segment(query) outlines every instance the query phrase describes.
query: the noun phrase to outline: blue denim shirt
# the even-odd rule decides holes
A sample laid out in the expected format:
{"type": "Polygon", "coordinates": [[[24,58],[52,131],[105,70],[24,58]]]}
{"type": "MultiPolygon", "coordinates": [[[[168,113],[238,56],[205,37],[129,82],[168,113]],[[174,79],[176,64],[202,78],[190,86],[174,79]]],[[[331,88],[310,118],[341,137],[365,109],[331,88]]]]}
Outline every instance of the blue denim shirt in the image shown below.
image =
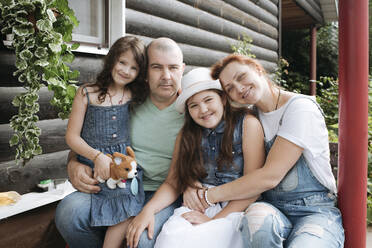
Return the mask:
{"type": "Polygon", "coordinates": [[[201,180],[203,184],[207,184],[217,186],[226,183],[230,182],[242,176],[244,169],[244,163],[242,149],[242,129],[243,121],[245,116],[243,114],[236,124],[233,135],[233,164],[230,166],[225,166],[220,170],[218,170],[217,160],[222,146],[222,141],[223,135],[225,128],[225,121],[222,120],[215,129],[210,129],[204,128],[202,134],[202,146],[204,167],[207,173],[207,177],[201,180]]]}

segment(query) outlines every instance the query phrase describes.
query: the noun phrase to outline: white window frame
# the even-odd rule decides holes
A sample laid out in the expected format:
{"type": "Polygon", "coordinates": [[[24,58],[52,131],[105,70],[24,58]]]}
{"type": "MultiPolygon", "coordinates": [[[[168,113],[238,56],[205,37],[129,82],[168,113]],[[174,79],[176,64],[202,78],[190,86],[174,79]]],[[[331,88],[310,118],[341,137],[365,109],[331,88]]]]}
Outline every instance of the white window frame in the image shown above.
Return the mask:
{"type": "MultiPolygon", "coordinates": [[[[84,53],[104,55],[108,53],[109,49],[114,42],[119,38],[125,36],[126,31],[125,28],[125,0],[108,0],[108,11],[105,12],[108,13],[108,32],[104,31],[108,36],[107,44],[108,42],[108,47],[100,47],[100,46],[81,43],[78,49],[73,51],[84,53]]],[[[76,34],[72,36],[78,37],[80,36],[76,34]]]]}

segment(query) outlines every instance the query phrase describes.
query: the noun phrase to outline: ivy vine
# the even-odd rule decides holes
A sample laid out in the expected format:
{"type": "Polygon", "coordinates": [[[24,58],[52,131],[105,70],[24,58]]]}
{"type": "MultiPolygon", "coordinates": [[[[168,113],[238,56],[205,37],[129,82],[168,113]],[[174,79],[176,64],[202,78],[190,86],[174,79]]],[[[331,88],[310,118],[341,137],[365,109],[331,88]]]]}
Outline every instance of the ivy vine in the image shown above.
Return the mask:
{"type": "Polygon", "coordinates": [[[65,63],[71,63],[75,58],[71,51],[78,48],[79,44],[67,45],[72,39],[72,30],[79,23],[74,14],[73,10],[69,8],[67,0],[0,0],[0,21],[1,33],[5,35],[11,34],[12,38],[4,43],[10,48],[15,50],[17,70],[13,74],[27,91],[13,98],[12,104],[18,108],[18,113],[11,118],[10,127],[15,131],[9,142],[11,146],[16,146],[15,160],[17,164],[22,160],[24,164],[35,156],[42,153],[42,149],[39,143],[39,137],[42,130],[37,126],[39,106],[38,101],[38,92],[43,85],[47,85],[49,90],[54,92],[51,104],[57,108],[59,117],[63,119],[68,117],[76,90],[76,78],[80,75],[77,70],[72,71],[65,63]]]}

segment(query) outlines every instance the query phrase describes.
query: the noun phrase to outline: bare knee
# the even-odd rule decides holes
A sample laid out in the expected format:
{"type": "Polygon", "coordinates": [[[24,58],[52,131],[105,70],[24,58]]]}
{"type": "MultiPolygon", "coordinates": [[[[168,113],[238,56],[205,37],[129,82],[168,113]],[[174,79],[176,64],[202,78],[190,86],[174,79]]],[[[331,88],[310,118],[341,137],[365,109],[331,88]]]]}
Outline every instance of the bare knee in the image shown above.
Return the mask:
{"type": "Polygon", "coordinates": [[[262,230],[266,232],[271,232],[271,230],[276,229],[276,225],[282,226],[281,219],[277,216],[279,215],[278,210],[269,204],[265,203],[258,202],[253,204],[246,209],[244,218],[246,218],[247,222],[247,227],[248,225],[250,235],[254,235],[257,231],[262,230]],[[264,229],[268,229],[269,230],[264,230],[264,229]]]}

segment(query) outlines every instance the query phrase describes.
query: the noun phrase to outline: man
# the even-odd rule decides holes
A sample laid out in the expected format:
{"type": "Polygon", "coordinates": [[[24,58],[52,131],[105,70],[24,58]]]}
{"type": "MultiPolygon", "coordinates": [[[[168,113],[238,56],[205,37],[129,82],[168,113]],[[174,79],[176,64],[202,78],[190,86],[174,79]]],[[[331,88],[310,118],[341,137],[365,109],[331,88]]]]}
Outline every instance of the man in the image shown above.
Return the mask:
{"type": "MultiPolygon", "coordinates": [[[[148,63],[147,80],[150,90],[149,97],[143,104],[137,107],[131,117],[131,138],[137,161],[143,167],[144,175],[145,202],[149,200],[165,178],[170,164],[176,136],[183,123],[183,116],[178,114],[174,108],[174,103],[177,97],[177,93],[180,88],[182,75],[185,67],[182,52],[178,46],[173,40],[166,38],[159,38],[152,41],[147,47],[148,63]]],[[[61,201],[56,212],[56,224],[58,229],[71,248],[78,247],[102,247],[106,227],[91,227],[89,222],[90,212],[90,193],[95,193],[100,190],[96,180],[92,176],[91,167],[79,163],[74,156],[68,164],[68,173],[71,182],[78,191],[71,194],[61,201]]],[[[153,247],[157,236],[163,224],[173,212],[174,208],[179,206],[176,203],[156,214],[154,225],[148,226],[146,231],[141,235],[138,247],[143,248],[153,247]]]]}

